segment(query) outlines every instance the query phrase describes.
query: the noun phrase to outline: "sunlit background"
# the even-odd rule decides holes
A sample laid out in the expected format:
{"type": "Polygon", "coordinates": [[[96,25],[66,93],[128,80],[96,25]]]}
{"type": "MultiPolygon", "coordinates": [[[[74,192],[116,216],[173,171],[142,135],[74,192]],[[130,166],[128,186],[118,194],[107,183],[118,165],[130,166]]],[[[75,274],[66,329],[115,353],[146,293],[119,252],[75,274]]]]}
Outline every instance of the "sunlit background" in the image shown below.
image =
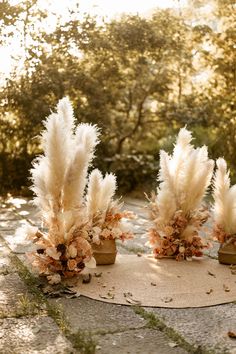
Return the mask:
{"type": "MultiPolygon", "coordinates": [[[[97,17],[97,21],[106,20],[108,21],[114,18],[116,18],[125,14],[138,14],[144,17],[150,17],[156,8],[173,8],[180,9],[188,4],[187,0],[164,0],[128,1],[122,0],[118,1],[102,0],[80,0],[79,3],[75,0],[59,0],[61,1],[53,0],[40,0],[36,3],[40,10],[51,12],[51,15],[42,26],[48,33],[54,30],[57,23],[58,16],[60,16],[62,22],[68,20],[70,15],[68,9],[78,9],[80,19],[86,14],[97,17]]],[[[0,47],[0,72],[3,77],[8,76],[15,62],[14,57],[17,56],[24,56],[24,52],[22,52],[21,43],[17,37],[10,44],[0,47]]],[[[204,13],[212,11],[212,4],[208,4],[202,9],[204,13]]],[[[12,5],[16,5],[22,2],[18,0],[9,1],[12,5]]],[[[19,66],[19,59],[18,61],[18,68],[19,66]]]]}
{"type": "Polygon", "coordinates": [[[117,174],[120,190],[125,193],[142,191],[144,187],[149,192],[155,184],[158,169],[160,149],[171,150],[178,129],[186,125],[192,130],[196,143],[208,145],[211,157],[225,156],[230,166],[234,180],[236,167],[235,155],[236,143],[235,94],[236,90],[235,19],[236,8],[234,0],[148,0],[144,1],[76,0],[4,0],[0,5],[0,194],[11,192],[17,194],[29,193],[29,171],[32,160],[42,151],[38,137],[42,129],[42,121],[64,95],[68,95],[73,103],[76,118],[80,121],[95,123],[102,129],[101,139],[94,165],[104,171],[113,171],[117,174]]]}

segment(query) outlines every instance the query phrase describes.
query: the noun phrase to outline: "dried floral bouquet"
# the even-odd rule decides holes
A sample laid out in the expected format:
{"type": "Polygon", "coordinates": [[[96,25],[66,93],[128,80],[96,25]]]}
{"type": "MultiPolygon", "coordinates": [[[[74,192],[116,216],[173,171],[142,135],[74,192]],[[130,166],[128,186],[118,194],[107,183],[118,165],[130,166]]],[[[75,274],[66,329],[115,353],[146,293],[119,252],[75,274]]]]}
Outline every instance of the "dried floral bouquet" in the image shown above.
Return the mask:
{"type": "Polygon", "coordinates": [[[222,251],[227,253],[223,256],[219,254],[219,261],[222,256],[222,260],[229,264],[236,263],[236,185],[230,186],[230,182],[229,171],[227,171],[227,163],[223,158],[219,158],[216,163],[217,169],[215,173],[214,178],[213,199],[214,197],[213,212],[214,223],[213,234],[214,238],[220,242],[222,251]]]}
{"type": "Polygon", "coordinates": [[[164,151],[160,151],[160,170],[158,178],[160,183],[156,195],[149,199],[150,215],[153,225],[149,232],[149,241],[156,257],[173,257],[179,260],[185,259],[191,260],[193,256],[199,257],[203,255],[203,249],[208,248],[210,244],[202,239],[199,233],[203,225],[207,221],[209,213],[203,202],[203,198],[211,181],[214,165],[214,161],[208,159],[207,147],[195,148],[191,145],[192,135],[186,128],[182,128],[178,135],[172,156],[168,154],[164,151]]]}
{"type": "Polygon", "coordinates": [[[116,183],[115,176],[111,174],[107,174],[102,178],[100,171],[95,170],[91,173],[88,184],[87,179],[88,169],[94,155],[94,150],[98,142],[98,131],[96,126],[85,124],[80,124],[76,127],[70,100],[66,97],[59,101],[57,108],[57,113],[53,113],[44,121],[45,129],[42,134],[41,141],[44,153],[34,161],[31,173],[33,185],[32,189],[35,194],[34,203],[40,210],[43,226],[42,230],[28,225],[26,232],[28,237],[33,240],[36,250],[29,255],[31,262],[38,270],[40,274],[46,275],[50,283],[59,283],[63,277],[72,277],[80,273],[87,268],[92,268],[96,266],[91,243],[106,237],[111,237],[125,239],[133,235],[122,227],[122,218],[131,216],[127,213],[120,211],[120,206],[113,201],[116,183]],[[87,195],[84,194],[87,187],[87,195]]]}
{"type": "Polygon", "coordinates": [[[122,241],[133,238],[133,234],[131,231],[131,224],[126,220],[134,218],[134,213],[127,211],[121,211],[123,204],[116,200],[114,200],[114,196],[116,189],[116,177],[112,174],[107,174],[104,178],[99,170],[95,169],[90,174],[88,183],[86,207],[87,214],[90,221],[90,227],[89,236],[92,244],[100,245],[105,240],[112,240],[121,239],[122,241]]]}

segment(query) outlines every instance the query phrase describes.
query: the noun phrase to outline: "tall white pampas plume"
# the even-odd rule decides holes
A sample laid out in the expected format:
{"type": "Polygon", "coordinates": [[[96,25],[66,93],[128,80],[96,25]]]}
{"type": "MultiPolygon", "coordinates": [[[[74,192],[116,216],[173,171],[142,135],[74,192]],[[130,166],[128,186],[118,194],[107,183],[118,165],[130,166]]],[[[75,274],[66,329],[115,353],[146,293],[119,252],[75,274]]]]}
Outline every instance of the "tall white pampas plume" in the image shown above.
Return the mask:
{"type": "Polygon", "coordinates": [[[158,206],[159,213],[158,222],[160,222],[163,224],[168,224],[174,215],[176,211],[176,207],[175,198],[172,192],[165,188],[164,182],[162,186],[158,192],[156,199],[156,203],[158,206]]]}
{"type": "Polygon", "coordinates": [[[100,196],[99,205],[99,209],[107,211],[108,208],[112,201],[116,191],[116,177],[114,174],[110,173],[111,174],[106,174],[102,182],[101,194],[100,196]]]}
{"type": "Polygon", "coordinates": [[[96,146],[98,142],[98,131],[97,127],[87,124],[80,124],[76,131],[75,138],[75,142],[78,147],[72,155],[72,157],[66,173],[63,194],[63,205],[66,210],[73,208],[79,207],[83,200],[84,192],[87,182],[87,174],[89,166],[94,155],[94,151],[96,146]]]}
{"type": "Polygon", "coordinates": [[[87,211],[88,215],[93,216],[99,213],[105,215],[107,211],[113,200],[115,194],[116,188],[116,178],[114,174],[110,173],[111,174],[106,174],[104,178],[99,170],[94,170],[91,174],[88,182],[87,197],[87,211]]]}
{"type": "Polygon", "coordinates": [[[48,193],[52,202],[53,202],[55,211],[60,207],[60,203],[61,193],[63,188],[65,176],[69,161],[69,157],[74,149],[71,149],[71,136],[68,136],[67,132],[65,128],[64,124],[62,124],[62,118],[60,114],[52,113],[47,119],[44,124],[46,129],[42,134],[42,145],[47,161],[47,168],[46,172],[45,181],[48,193]]]}
{"type": "Polygon", "coordinates": [[[213,208],[213,212],[215,227],[216,236],[217,236],[220,242],[223,242],[225,237],[229,236],[236,233],[236,185],[230,187],[230,182],[229,171],[227,171],[227,166],[226,162],[223,158],[219,158],[216,163],[217,165],[217,169],[214,176],[213,185],[213,195],[214,201],[213,208]],[[223,233],[226,233],[224,238],[223,233]]]}
{"type": "Polygon", "coordinates": [[[158,176],[158,181],[162,183],[165,183],[166,188],[168,188],[169,192],[174,194],[175,192],[174,184],[175,182],[175,175],[173,169],[171,169],[171,157],[163,150],[161,150],[160,153],[160,168],[158,176]]]}
{"type": "Polygon", "coordinates": [[[59,102],[57,106],[57,111],[60,118],[64,123],[64,127],[70,135],[73,134],[73,131],[75,127],[75,123],[74,119],[73,108],[71,103],[68,97],[63,97],[59,102]]]}
{"type": "Polygon", "coordinates": [[[78,144],[82,144],[85,148],[87,150],[92,154],[94,153],[94,150],[99,141],[98,139],[99,133],[97,126],[85,123],[83,124],[81,124],[77,127],[75,135],[76,143],[78,144]]]}
{"type": "Polygon", "coordinates": [[[98,209],[100,201],[102,184],[103,178],[101,173],[98,169],[94,169],[91,173],[89,177],[88,184],[86,199],[87,213],[89,217],[90,218],[94,218],[93,217],[98,211],[98,209]]]}
{"type": "Polygon", "coordinates": [[[186,161],[187,156],[189,155],[193,148],[191,144],[190,143],[192,140],[192,133],[185,128],[182,128],[179,133],[177,139],[174,149],[172,158],[170,162],[170,167],[172,171],[172,175],[174,176],[175,189],[175,193],[179,193],[178,187],[181,182],[182,177],[181,176],[182,169],[186,161]]]}
{"type": "Polygon", "coordinates": [[[47,213],[50,209],[50,204],[48,198],[48,194],[45,177],[46,177],[47,169],[47,160],[45,156],[41,157],[36,159],[33,163],[33,167],[31,170],[31,180],[33,184],[34,185],[30,188],[34,193],[36,195],[33,201],[36,206],[41,210],[47,213]]]}
{"type": "Polygon", "coordinates": [[[83,146],[78,146],[73,156],[66,172],[64,185],[63,190],[63,199],[62,203],[64,210],[70,210],[68,209],[78,208],[82,205],[83,201],[84,187],[85,189],[88,164],[88,160],[89,158],[88,153],[83,146]]]}
{"type": "Polygon", "coordinates": [[[202,255],[203,243],[198,233],[201,225],[206,221],[207,213],[202,208],[203,199],[210,184],[213,172],[214,162],[208,158],[207,147],[196,148],[191,144],[192,138],[192,133],[185,128],[182,128],[179,133],[174,147],[173,154],[169,155],[164,151],[160,151],[160,170],[158,176],[159,185],[156,198],[152,200],[150,205],[152,210],[151,217],[153,218],[154,228],[150,230],[150,241],[154,248],[154,254],[162,256],[175,256],[179,259],[202,255]]]}

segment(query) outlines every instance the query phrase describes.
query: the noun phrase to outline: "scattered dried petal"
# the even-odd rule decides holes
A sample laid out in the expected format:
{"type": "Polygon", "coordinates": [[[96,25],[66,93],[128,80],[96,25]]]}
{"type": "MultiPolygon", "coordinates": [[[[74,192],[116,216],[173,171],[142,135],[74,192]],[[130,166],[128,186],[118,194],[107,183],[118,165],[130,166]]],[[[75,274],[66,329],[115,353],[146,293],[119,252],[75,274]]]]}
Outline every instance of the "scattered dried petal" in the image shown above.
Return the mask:
{"type": "Polygon", "coordinates": [[[223,284],[223,288],[225,292],[230,292],[230,289],[227,285],[223,284]]]}
{"type": "Polygon", "coordinates": [[[82,277],[83,281],[82,279],[82,283],[86,284],[90,283],[92,278],[91,274],[83,274],[82,277]]]}
{"type": "Polygon", "coordinates": [[[168,303],[173,301],[173,298],[171,297],[165,297],[161,299],[163,302],[168,303]]]}
{"type": "Polygon", "coordinates": [[[99,294],[99,297],[103,299],[110,299],[110,300],[114,299],[115,295],[110,293],[109,291],[106,295],[103,295],[99,294]]]}
{"type": "Polygon", "coordinates": [[[94,273],[95,277],[99,278],[100,277],[102,276],[102,272],[98,273],[94,273]]]}
{"type": "Polygon", "coordinates": [[[216,277],[216,275],[208,270],[208,275],[213,276],[211,277],[216,277]]]}
{"type": "Polygon", "coordinates": [[[229,332],[227,333],[230,338],[236,339],[236,332],[231,331],[227,331],[229,332]]]}

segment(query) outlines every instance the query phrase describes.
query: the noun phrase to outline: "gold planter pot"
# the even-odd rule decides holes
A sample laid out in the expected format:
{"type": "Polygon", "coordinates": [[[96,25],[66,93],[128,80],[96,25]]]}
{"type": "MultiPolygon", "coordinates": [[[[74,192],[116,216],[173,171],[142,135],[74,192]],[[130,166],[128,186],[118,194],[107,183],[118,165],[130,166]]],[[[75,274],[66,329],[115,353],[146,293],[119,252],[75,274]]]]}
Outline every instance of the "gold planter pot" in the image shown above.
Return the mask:
{"type": "Polygon", "coordinates": [[[235,236],[233,240],[232,237],[230,240],[222,244],[219,249],[218,253],[218,257],[219,263],[224,264],[231,264],[235,265],[236,263],[236,246],[234,243],[236,239],[235,236]]]}
{"type": "Polygon", "coordinates": [[[115,240],[102,240],[100,244],[99,245],[93,244],[92,243],[93,254],[96,261],[97,265],[105,265],[114,264],[115,262],[117,252],[115,240]]]}

